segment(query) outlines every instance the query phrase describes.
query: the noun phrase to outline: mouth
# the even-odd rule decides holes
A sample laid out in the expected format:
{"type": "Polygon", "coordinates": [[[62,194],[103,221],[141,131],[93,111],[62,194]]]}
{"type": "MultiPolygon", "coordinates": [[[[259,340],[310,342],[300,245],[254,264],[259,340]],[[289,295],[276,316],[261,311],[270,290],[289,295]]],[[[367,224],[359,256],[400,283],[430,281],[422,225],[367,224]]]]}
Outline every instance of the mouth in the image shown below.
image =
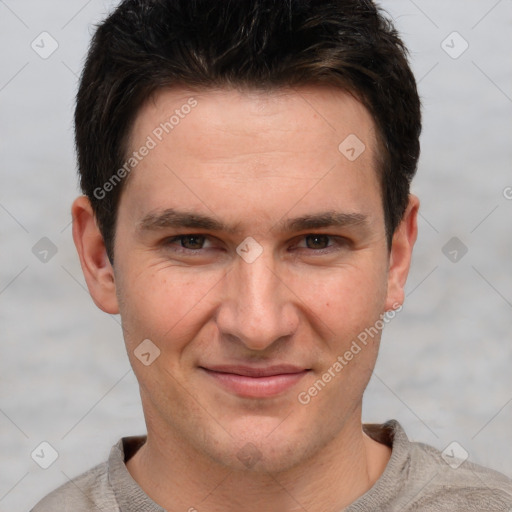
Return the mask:
{"type": "Polygon", "coordinates": [[[239,366],[222,366],[198,367],[207,374],[206,375],[223,388],[229,392],[245,398],[266,398],[279,395],[290,389],[300,381],[310,370],[289,365],[276,365],[265,367],[239,366]]]}

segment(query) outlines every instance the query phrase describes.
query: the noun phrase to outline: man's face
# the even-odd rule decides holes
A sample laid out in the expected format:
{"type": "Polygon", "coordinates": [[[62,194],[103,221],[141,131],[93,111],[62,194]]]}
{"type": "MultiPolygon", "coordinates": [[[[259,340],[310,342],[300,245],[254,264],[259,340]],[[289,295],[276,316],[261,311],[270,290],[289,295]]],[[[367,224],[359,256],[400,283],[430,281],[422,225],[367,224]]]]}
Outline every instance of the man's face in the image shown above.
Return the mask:
{"type": "Polygon", "coordinates": [[[376,168],[374,123],[365,108],[350,95],[328,89],[312,88],[295,91],[241,93],[229,90],[189,94],[183,90],[161,91],[140,110],[133,128],[129,152],[155,144],[132,172],[120,200],[115,243],[115,283],[128,354],[138,379],[149,430],[154,429],[161,438],[183,443],[227,466],[252,466],[273,471],[292,467],[318,451],[360,418],[361,399],[376,360],[380,332],[354,348],[358,335],[376,324],[398,299],[388,285],[390,259],[386,243],[382,199],[376,168]],[[179,110],[181,115],[168,134],[159,126],[179,110]],[[192,95],[197,103],[193,108],[182,108],[192,95]]]}

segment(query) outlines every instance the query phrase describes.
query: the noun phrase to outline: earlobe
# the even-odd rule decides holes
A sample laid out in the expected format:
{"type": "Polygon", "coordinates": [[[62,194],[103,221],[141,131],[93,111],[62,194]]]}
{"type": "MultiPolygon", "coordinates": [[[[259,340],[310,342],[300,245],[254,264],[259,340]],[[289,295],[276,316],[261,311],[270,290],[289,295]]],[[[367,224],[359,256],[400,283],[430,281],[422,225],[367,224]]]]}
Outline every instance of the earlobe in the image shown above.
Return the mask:
{"type": "Polygon", "coordinates": [[[94,302],[100,309],[110,314],[115,314],[119,312],[113,268],[108,258],[103,237],[97,225],[94,213],[87,197],[81,195],[73,203],[72,207],[73,229],[73,238],[79,256],[82,269],[89,291],[94,302]]]}
{"type": "Polygon", "coordinates": [[[417,218],[419,207],[419,200],[415,195],[410,195],[408,205],[402,219],[393,236],[392,244],[390,254],[388,276],[388,286],[386,304],[386,310],[395,309],[404,302],[405,294],[404,289],[411,263],[413,248],[417,238],[417,218]]]}

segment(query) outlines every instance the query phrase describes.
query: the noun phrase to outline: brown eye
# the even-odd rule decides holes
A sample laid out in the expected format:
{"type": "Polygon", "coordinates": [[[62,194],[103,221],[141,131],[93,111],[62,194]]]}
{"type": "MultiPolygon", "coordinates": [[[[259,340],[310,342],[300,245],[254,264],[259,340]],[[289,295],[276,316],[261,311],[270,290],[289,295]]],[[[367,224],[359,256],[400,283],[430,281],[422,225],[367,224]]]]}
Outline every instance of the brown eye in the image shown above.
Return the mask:
{"type": "Polygon", "coordinates": [[[329,247],[329,241],[330,237],[326,235],[306,235],[305,238],[307,248],[312,249],[324,249],[329,247]]]}
{"type": "Polygon", "coordinates": [[[195,250],[201,249],[205,241],[205,237],[201,235],[184,235],[179,237],[178,238],[182,247],[186,249],[195,250]]]}

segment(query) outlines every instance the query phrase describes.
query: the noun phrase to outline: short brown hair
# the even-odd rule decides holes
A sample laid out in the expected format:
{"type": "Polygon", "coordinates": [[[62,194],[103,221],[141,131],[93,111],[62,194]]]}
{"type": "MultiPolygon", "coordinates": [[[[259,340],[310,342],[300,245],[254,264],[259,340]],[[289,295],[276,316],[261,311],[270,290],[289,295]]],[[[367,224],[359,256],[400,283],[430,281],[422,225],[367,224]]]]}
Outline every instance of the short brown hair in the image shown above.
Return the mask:
{"type": "Polygon", "coordinates": [[[80,81],[75,112],[75,136],[81,187],[90,200],[112,262],[117,209],[123,183],[103,189],[126,160],[128,140],[134,120],[144,101],[159,89],[180,86],[201,90],[226,87],[270,89],[326,84],[351,92],[368,108],[376,124],[380,148],[379,169],[388,246],[407,206],[410,182],[415,173],[420,150],[421,112],[415,80],[408,63],[406,49],[389,19],[369,0],[124,0],[95,32],[80,81]]]}

